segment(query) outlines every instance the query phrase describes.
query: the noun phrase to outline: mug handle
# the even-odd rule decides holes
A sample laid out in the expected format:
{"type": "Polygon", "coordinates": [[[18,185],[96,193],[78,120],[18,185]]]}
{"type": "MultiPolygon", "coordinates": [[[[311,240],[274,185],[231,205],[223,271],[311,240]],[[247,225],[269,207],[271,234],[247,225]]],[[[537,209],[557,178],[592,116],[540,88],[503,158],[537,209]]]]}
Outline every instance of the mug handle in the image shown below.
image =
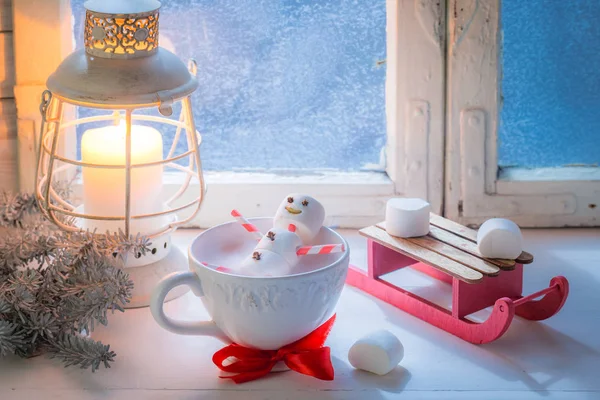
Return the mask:
{"type": "Polygon", "coordinates": [[[226,342],[230,342],[212,320],[208,321],[181,321],[170,318],[165,314],[163,307],[165,298],[170,291],[176,287],[182,285],[187,285],[192,289],[193,293],[200,297],[204,296],[200,279],[194,272],[186,271],[173,273],[163,278],[157,285],[152,294],[150,304],[151,313],[158,324],[165,329],[177,334],[210,336],[218,338],[226,342]]]}

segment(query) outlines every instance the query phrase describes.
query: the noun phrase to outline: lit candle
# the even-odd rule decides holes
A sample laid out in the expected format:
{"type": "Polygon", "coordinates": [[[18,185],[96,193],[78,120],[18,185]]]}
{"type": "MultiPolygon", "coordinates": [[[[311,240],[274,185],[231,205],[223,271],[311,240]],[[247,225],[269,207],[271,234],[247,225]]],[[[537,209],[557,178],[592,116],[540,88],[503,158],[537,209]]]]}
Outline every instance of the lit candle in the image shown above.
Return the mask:
{"type": "MultiPolygon", "coordinates": [[[[111,169],[92,167],[83,167],[83,207],[86,214],[106,217],[125,216],[126,169],[111,169]]],[[[126,127],[123,122],[120,126],[110,126],[87,130],[82,137],[81,148],[81,156],[84,163],[108,165],[126,165],[126,127]]],[[[162,165],[132,168],[130,191],[131,216],[161,212],[162,165]]],[[[163,144],[161,133],[152,127],[133,125],[131,135],[131,165],[150,163],[162,160],[163,144]]],[[[103,234],[107,230],[116,231],[120,228],[124,230],[125,225],[124,221],[110,221],[86,220],[84,228],[92,230],[96,229],[103,234]]],[[[131,221],[130,234],[151,233],[159,229],[156,218],[131,221]]]]}

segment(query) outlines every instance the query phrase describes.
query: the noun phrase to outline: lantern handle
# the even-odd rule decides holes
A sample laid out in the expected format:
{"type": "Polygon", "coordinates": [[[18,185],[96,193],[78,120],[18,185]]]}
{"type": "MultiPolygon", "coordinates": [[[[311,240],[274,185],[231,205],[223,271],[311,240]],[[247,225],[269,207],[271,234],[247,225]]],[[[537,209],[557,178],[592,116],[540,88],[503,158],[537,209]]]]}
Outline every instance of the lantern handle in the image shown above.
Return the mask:
{"type": "MultiPolygon", "coordinates": [[[[46,90],[42,93],[42,97],[39,109],[42,119],[40,129],[39,138],[39,142],[36,147],[40,146],[39,147],[41,153],[41,148],[44,134],[46,127],[48,110],[53,96],[51,91],[46,90]]],[[[37,161],[39,164],[39,158],[42,155],[37,154],[38,158],[37,161]]],[[[37,171],[36,176],[37,178],[37,171]]]]}
{"type": "Polygon", "coordinates": [[[45,90],[42,94],[42,98],[39,109],[41,114],[43,123],[47,122],[47,115],[48,109],[52,99],[52,92],[48,90],[45,90]]]}
{"type": "Polygon", "coordinates": [[[173,114],[173,109],[174,99],[171,94],[171,91],[162,91],[157,93],[159,104],[158,109],[160,113],[164,116],[168,117],[173,114]]]}
{"type": "Polygon", "coordinates": [[[196,77],[198,69],[197,62],[196,60],[192,58],[188,62],[188,67],[189,71],[192,75],[192,76],[196,77]]]}
{"type": "MultiPolygon", "coordinates": [[[[172,94],[172,91],[168,90],[157,92],[159,104],[158,109],[160,113],[164,116],[168,117],[173,114],[173,105],[175,101],[172,94]]],[[[190,59],[188,63],[188,70],[192,76],[196,77],[198,69],[196,60],[190,59]]]]}

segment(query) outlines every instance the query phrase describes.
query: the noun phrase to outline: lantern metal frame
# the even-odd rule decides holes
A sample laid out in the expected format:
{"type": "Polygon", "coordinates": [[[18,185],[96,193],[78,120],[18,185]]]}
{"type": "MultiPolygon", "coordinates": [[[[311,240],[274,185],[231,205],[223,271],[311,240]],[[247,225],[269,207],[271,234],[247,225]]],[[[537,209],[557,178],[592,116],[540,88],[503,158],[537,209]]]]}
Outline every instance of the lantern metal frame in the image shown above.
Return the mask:
{"type": "MultiPolygon", "coordinates": [[[[42,118],[42,125],[39,145],[40,151],[36,175],[37,179],[36,190],[39,207],[43,214],[63,230],[68,231],[79,231],[79,227],[64,223],[56,213],[75,218],[104,221],[125,221],[124,232],[128,237],[131,233],[131,221],[171,215],[190,208],[195,207],[191,215],[181,220],[173,219],[163,230],[144,234],[151,239],[170,233],[178,227],[192,221],[199,211],[206,191],[206,186],[202,171],[202,166],[199,147],[202,141],[201,135],[197,130],[194,121],[190,95],[181,99],[182,111],[178,121],[164,117],[132,114],[134,110],[153,107],[160,107],[160,103],[150,104],[141,104],[136,106],[102,105],[77,101],[56,95],[47,89],[44,93],[40,107],[42,118]],[[104,216],[75,212],[76,208],[56,192],[52,186],[53,176],[68,169],[82,167],[125,170],[125,212],[123,216],[104,216]],[[118,122],[123,119],[126,124],[126,161],[124,165],[105,165],[85,162],[57,155],[57,145],[62,130],[84,124],[105,121],[118,122]],[[181,171],[186,175],[180,189],[165,202],[169,209],[148,214],[131,215],[131,173],[133,169],[147,167],[161,165],[181,171]],[[145,121],[171,125],[177,127],[173,143],[166,158],[155,162],[139,164],[131,164],[131,127],[134,121],[145,121]],[[111,115],[106,115],[80,118],[62,123],[64,104],[97,109],[125,110],[124,119],[118,110],[111,115]],[[181,206],[172,206],[187,190],[194,176],[199,181],[199,196],[181,206]],[[186,131],[188,150],[181,154],[174,155],[178,143],[181,137],[182,130],[186,131]],[[187,157],[189,162],[187,167],[174,163],[187,157]],[[67,164],[55,169],[55,163],[58,161],[67,164]]],[[[193,60],[190,64],[191,73],[195,76],[196,66],[193,60]]]]}

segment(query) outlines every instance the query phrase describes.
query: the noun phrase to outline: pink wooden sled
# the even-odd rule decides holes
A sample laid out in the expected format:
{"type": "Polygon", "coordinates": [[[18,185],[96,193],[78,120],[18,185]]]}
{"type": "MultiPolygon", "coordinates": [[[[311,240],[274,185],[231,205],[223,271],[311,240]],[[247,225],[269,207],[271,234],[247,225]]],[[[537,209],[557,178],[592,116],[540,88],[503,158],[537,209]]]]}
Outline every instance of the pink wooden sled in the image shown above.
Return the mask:
{"type": "Polygon", "coordinates": [[[384,223],[362,229],[360,233],[368,238],[368,273],[351,266],[346,282],[429,323],[472,343],[479,344],[492,342],[504,334],[510,325],[515,314],[530,320],[541,320],[551,317],[561,309],[567,299],[569,287],[567,279],[561,276],[552,278],[549,287],[528,296],[522,297],[523,275],[523,264],[533,263],[533,256],[525,251],[515,260],[486,259],[479,253],[476,244],[476,232],[459,224],[432,214],[429,235],[423,237],[404,239],[391,236],[386,232],[384,223]],[[404,267],[414,268],[432,277],[452,285],[452,306],[451,311],[381,279],[380,276],[404,267]],[[467,315],[493,305],[493,311],[486,321],[479,323],[469,320],[467,315]]]}

